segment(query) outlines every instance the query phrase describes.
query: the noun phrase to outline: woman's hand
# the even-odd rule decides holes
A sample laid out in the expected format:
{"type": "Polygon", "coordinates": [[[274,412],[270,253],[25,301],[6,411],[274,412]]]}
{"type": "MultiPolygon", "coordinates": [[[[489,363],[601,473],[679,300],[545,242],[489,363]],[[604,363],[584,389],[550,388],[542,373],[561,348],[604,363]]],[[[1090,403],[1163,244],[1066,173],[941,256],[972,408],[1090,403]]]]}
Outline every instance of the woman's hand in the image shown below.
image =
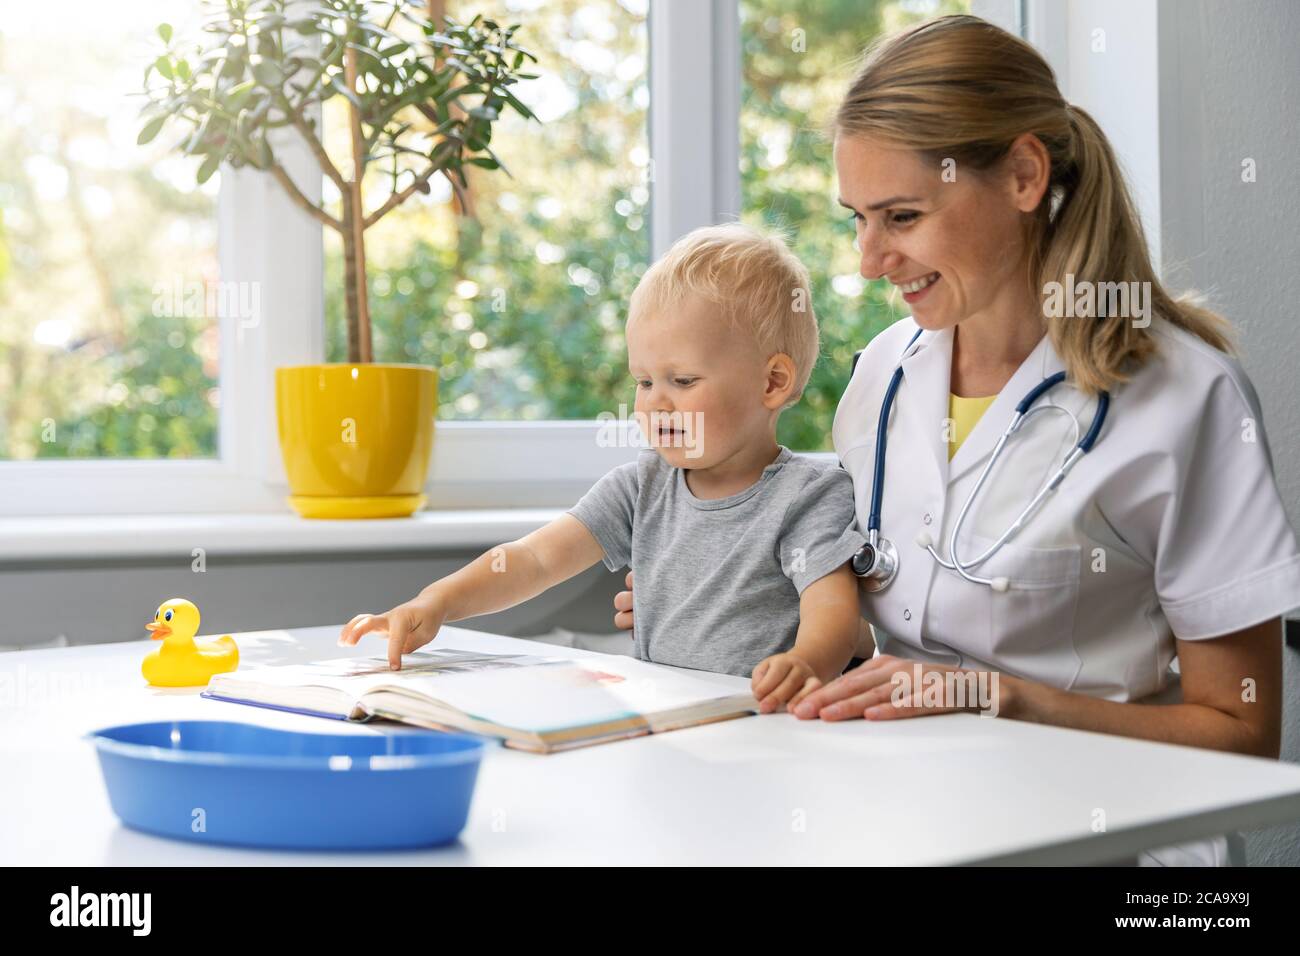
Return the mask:
{"type": "Polygon", "coordinates": [[[627,590],[619,592],[614,599],[614,605],[616,612],[614,619],[614,623],[617,628],[629,630],[633,629],[633,573],[629,571],[625,579],[627,590]]]}
{"type": "Polygon", "coordinates": [[[1000,687],[999,675],[913,661],[884,655],[871,659],[810,694],[792,709],[798,718],[833,720],[863,718],[872,720],[901,718],[962,711],[998,713],[1007,689],[1000,687]]]}
{"type": "Polygon", "coordinates": [[[342,646],[354,646],[363,635],[372,632],[386,632],[388,636],[388,659],[391,670],[400,670],[402,655],[413,651],[433,640],[447,617],[446,608],[435,594],[423,594],[383,614],[359,614],[342,628],[338,643],[342,646]]]}

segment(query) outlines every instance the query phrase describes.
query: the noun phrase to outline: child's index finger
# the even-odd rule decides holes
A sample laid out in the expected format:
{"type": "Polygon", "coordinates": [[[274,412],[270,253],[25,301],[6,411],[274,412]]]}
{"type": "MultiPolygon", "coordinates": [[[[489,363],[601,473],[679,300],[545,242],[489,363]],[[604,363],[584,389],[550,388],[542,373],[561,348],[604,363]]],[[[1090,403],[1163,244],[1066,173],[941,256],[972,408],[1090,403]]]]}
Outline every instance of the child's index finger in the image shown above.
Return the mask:
{"type": "Polygon", "coordinates": [[[406,623],[399,614],[388,630],[389,634],[388,649],[388,659],[391,670],[401,670],[401,661],[406,635],[406,623]]]}

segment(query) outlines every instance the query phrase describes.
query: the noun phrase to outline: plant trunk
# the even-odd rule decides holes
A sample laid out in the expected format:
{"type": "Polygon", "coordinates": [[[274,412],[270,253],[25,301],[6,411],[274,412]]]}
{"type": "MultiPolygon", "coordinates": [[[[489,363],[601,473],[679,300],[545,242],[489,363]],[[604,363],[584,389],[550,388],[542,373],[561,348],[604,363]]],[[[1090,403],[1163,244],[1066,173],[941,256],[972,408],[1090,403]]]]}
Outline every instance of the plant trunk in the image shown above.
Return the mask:
{"type": "MultiPolygon", "coordinates": [[[[344,247],[348,280],[347,295],[349,306],[349,361],[363,363],[373,362],[371,327],[368,302],[364,240],[364,207],[362,199],[362,182],[365,165],[360,113],[355,104],[349,101],[352,152],[354,164],[354,172],[348,193],[344,198],[344,247]]],[[[356,51],[348,46],[345,56],[345,81],[349,89],[355,92],[357,88],[356,51]]]]}
{"type": "Polygon", "coordinates": [[[350,191],[343,201],[343,228],[342,232],[344,267],[347,344],[347,362],[354,363],[369,361],[361,355],[362,328],[362,316],[359,292],[365,280],[362,254],[358,255],[357,235],[353,227],[354,214],[350,191]]]}

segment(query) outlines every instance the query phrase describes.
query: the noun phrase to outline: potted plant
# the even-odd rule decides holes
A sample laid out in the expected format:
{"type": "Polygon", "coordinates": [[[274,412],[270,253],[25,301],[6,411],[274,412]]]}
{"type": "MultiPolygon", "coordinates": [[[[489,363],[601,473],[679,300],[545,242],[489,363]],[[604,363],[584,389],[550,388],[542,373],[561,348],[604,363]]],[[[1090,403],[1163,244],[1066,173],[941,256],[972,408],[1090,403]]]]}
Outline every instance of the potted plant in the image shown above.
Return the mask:
{"type": "Polygon", "coordinates": [[[157,27],[164,49],[146,71],[141,145],[172,127],[184,128],[178,149],[201,159],[196,178],[202,184],[224,163],[266,171],[301,210],[341,235],[345,265],[348,362],[276,369],[278,433],[295,509],[305,517],[384,517],[409,515],[423,505],[436,406],[437,370],[429,366],[373,362],[366,278],[365,231],[417,192],[428,193],[430,178],[442,173],[464,201],[465,167],[504,168],[489,146],[494,123],[506,109],[533,118],[509,87],[533,76],[520,70],[536,58],[513,42],[516,28],[479,17],[462,24],[438,15],[439,0],[209,0],[212,12],[197,43],[185,51],[167,23],[157,27]],[[290,134],[301,137],[342,197],[333,211],[308,199],[277,158],[277,143],[290,134]],[[320,105],[338,95],[347,100],[351,168],[338,169],[324,148],[320,105]],[[362,182],[372,162],[390,174],[388,194],[368,208],[362,182]]]}

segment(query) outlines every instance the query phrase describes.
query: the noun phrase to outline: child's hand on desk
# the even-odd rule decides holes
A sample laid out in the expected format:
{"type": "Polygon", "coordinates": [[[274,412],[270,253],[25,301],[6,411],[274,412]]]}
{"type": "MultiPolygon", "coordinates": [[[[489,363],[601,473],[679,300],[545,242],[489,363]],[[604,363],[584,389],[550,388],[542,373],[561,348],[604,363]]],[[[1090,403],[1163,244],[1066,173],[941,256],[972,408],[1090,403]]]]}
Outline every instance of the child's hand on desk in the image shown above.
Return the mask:
{"type": "Polygon", "coordinates": [[[770,656],[759,663],[753,672],[751,682],[753,696],[759,701],[760,713],[773,713],[784,704],[789,711],[807,695],[822,686],[811,665],[795,654],[787,652],[770,656]]]}
{"type": "Polygon", "coordinates": [[[391,670],[400,670],[402,654],[412,652],[433,640],[446,618],[447,612],[441,601],[431,595],[422,595],[383,614],[359,614],[342,628],[338,643],[343,646],[355,646],[362,636],[371,632],[386,632],[388,636],[388,658],[391,670]]]}

